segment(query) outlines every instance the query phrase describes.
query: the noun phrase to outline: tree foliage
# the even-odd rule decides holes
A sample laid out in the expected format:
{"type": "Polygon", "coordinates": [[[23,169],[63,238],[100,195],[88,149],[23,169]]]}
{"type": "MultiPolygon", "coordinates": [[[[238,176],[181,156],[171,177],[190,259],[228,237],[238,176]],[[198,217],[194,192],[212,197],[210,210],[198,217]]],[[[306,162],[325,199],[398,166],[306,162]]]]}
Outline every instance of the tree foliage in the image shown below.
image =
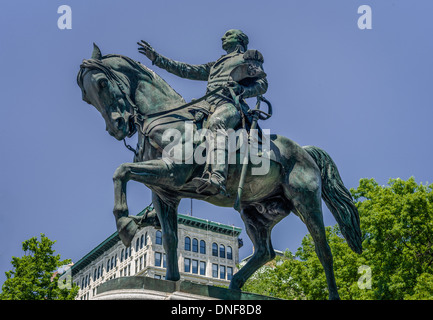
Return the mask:
{"type": "Polygon", "coordinates": [[[59,255],[54,255],[55,251],[51,248],[55,242],[50,240],[42,233],[40,241],[35,237],[23,242],[22,248],[25,253],[24,257],[12,257],[11,263],[14,269],[5,273],[7,278],[2,287],[2,291],[0,294],[0,300],[70,300],[74,299],[78,291],[77,285],[71,285],[70,290],[63,285],[59,287],[58,282],[60,275],[56,271],[61,267],[70,263],[69,259],[61,261],[59,255]]]}
{"type": "MultiPolygon", "coordinates": [[[[381,186],[373,179],[362,179],[358,188],[351,191],[359,211],[363,238],[363,253],[359,256],[349,249],[337,226],[326,228],[328,242],[334,256],[334,270],[341,299],[399,299],[433,299],[433,185],[428,186],[417,184],[412,177],[406,181],[399,179],[390,179],[387,186],[381,186]]],[[[327,289],[324,271],[315,253],[313,240],[308,234],[292,259],[289,254],[272,268],[268,268],[261,276],[250,279],[243,290],[289,299],[327,299],[327,289]]]]}

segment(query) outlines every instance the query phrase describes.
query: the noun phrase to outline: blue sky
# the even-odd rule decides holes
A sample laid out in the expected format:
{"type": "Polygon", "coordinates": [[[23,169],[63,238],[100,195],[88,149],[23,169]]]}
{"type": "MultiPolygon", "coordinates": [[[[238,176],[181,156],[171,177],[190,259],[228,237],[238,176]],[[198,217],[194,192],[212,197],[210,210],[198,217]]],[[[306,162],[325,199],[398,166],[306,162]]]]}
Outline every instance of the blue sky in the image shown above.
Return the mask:
{"type": "MultiPolygon", "coordinates": [[[[260,125],[304,145],[316,145],[326,150],[333,158],[347,187],[356,188],[361,178],[374,178],[383,186],[391,178],[415,178],[417,182],[432,183],[433,49],[432,2],[425,0],[372,1],[368,0],[230,1],[91,1],[2,1],[0,5],[0,76],[2,124],[0,131],[0,284],[5,280],[4,272],[11,269],[11,256],[22,256],[21,242],[43,233],[56,242],[55,248],[62,257],[77,261],[114,231],[112,175],[119,164],[132,161],[132,153],[106,132],[104,121],[94,108],[82,101],[76,78],[81,61],[90,57],[94,41],[104,54],[116,53],[126,55],[152,68],[188,101],[204,94],[206,83],[181,79],[155,67],[137,51],[136,41],[145,39],[160,53],[176,60],[197,64],[215,60],[223,54],[220,38],[227,29],[240,28],[250,37],[250,48],[258,49],[264,56],[269,85],[266,96],[274,105],[274,117],[260,125]],[[373,22],[371,30],[360,30],[357,24],[358,6],[371,5],[373,22]],[[72,8],[72,30],[59,30],[57,8],[64,3],[72,8]]],[[[307,230],[297,216],[289,215],[273,229],[273,244],[276,249],[295,252],[307,230]]],[[[194,200],[193,216],[243,227],[239,214],[232,208],[220,208],[194,200]]],[[[150,191],[144,186],[131,181],[128,186],[128,202],[133,215],[150,203],[150,191]]],[[[240,251],[241,259],[251,254],[252,245],[243,231],[244,246],[240,251]]],[[[335,221],[329,211],[324,207],[325,225],[334,225],[335,221]]],[[[190,200],[181,201],[179,213],[190,212],[190,200]]],[[[129,142],[135,145],[135,137],[129,142]]]]}

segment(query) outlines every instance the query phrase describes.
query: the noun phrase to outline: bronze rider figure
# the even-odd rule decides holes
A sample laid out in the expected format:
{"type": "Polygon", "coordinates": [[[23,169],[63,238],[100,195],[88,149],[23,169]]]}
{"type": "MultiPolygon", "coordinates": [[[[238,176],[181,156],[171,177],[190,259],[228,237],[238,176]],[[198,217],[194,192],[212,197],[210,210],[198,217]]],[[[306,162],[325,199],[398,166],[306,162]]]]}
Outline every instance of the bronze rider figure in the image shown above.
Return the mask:
{"type": "MultiPolygon", "coordinates": [[[[139,44],[139,51],[151,60],[153,64],[173,74],[186,79],[208,81],[206,94],[220,87],[231,88],[237,96],[241,96],[240,103],[244,110],[249,110],[244,99],[262,95],[267,91],[268,85],[266,77],[256,78],[249,78],[247,82],[234,82],[230,75],[235,68],[243,65],[247,65],[257,72],[263,74],[263,56],[258,50],[248,50],[249,38],[240,30],[230,29],[222,37],[222,48],[227,52],[216,61],[198,65],[192,65],[167,58],[158,53],[146,42],[142,40],[139,44]]],[[[197,189],[197,192],[205,192],[212,195],[220,193],[226,194],[226,182],[228,167],[228,139],[227,130],[238,128],[241,122],[241,115],[235,104],[233,97],[228,89],[224,89],[206,99],[214,111],[208,118],[208,128],[214,134],[222,134],[224,139],[218,139],[207,159],[213,159],[210,164],[211,169],[208,177],[195,178],[194,180],[202,183],[197,189]],[[214,161],[220,158],[224,161],[214,161]]]]}

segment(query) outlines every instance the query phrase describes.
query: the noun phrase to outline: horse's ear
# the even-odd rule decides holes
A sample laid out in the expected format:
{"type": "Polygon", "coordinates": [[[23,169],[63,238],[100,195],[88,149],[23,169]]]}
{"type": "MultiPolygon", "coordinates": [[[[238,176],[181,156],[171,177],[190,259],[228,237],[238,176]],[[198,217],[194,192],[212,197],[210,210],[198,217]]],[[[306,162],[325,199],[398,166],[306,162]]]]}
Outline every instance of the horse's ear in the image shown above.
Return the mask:
{"type": "Polygon", "coordinates": [[[100,50],[98,46],[94,43],[93,42],[93,46],[94,46],[91,58],[96,60],[100,60],[102,59],[102,55],[100,50]]]}

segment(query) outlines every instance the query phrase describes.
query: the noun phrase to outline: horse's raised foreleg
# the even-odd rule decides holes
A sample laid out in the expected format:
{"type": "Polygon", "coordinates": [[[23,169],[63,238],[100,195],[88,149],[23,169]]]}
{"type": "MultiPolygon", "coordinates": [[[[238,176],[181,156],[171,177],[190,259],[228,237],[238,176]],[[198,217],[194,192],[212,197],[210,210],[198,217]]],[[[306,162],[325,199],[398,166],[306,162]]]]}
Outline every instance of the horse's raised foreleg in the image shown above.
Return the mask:
{"type": "Polygon", "coordinates": [[[113,212],[116,220],[116,224],[119,235],[125,246],[129,246],[138,228],[145,226],[137,223],[138,219],[134,217],[130,217],[128,209],[126,191],[126,185],[129,180],[133,180],[147,185],[160,186],[168,186],[172,187],[178,185],[182,185],[184,177],[183,174],[186,170],[173,172],[177,169],[161,160],[151,160],[146,162],[134,163],[125,163],[119,166],[113,175],[114,191],[114,207],[113,212]]]}
{"type": "Polygon", "coordinates": [[[152,196],[153,204],[162,228],[162,242],[166,255],[166,280],[176,281],[180,279],[178,264],[177,250],[178,242],[178,237],[177,230],[178,226],[177,215],[177,208],[180,200],[171,198],[169,199],[163,199],[153,191],[152,196]]]}

